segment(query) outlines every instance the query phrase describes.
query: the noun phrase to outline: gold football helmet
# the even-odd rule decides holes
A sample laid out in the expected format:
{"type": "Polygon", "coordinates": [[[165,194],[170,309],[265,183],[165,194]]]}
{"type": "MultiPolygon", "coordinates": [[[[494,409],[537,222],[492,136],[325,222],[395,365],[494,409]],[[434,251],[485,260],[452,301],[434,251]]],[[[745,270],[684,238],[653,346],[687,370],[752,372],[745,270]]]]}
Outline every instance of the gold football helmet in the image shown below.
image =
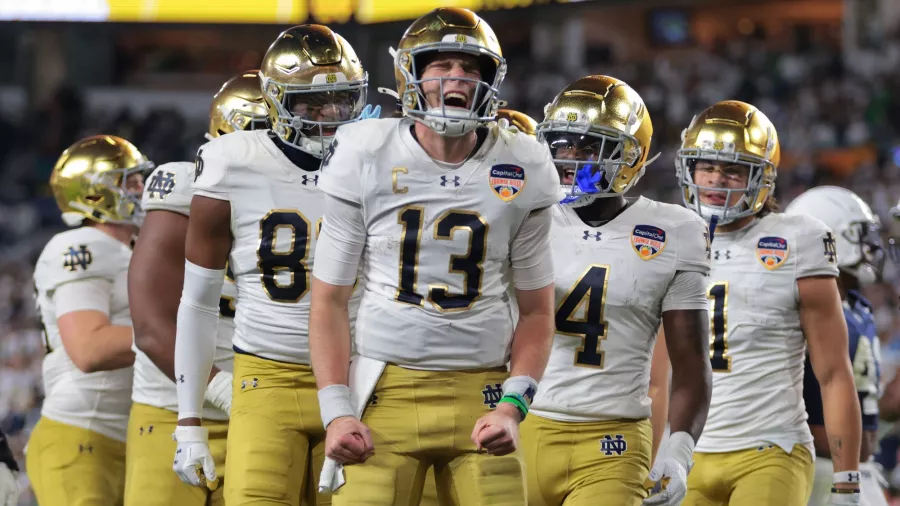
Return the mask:
{"type": "Polygon", "coordinates": [[[708,221],[714,215],[718,216],[718,224],[725,224],[746,216],[753,215],[761,211],[766,201],[774,191],[778,165],[780,160],[780,146],[776,130],[771,121],[754,106],[740,101],[730,100],[716,103],[693,118],[692,122],[682,133],[682,142],[676,158],[677,175],[683,189],[682,194],[685,206],[694,210],[708,221]],[[700,160],[749,166],[749,177],[747,187],[739,189],[729,189],[701,187],[696,184],[693,176],[695,165],[700,160]],[[744,193],[737,206],[714,206],[701,203],[699,197],[699,189],[715,190],[727,192],[725,203],[729,202],[733,192],[744,193]]]}
{"type": "Polygon", "coordinates": [[[358,120],[366,102],[368,77],[351,45],[342,37],[324,25],[300,25],[288,29],[281,33],[265,53],[259,73],[263,93],[269,108],[269,116],[273,131],[286,143],[322,159],[330,144],[337,126],[358,120]]]}
{"type": "Polygon", "coordinates": [[[209,115],[210,121],[207,136],[209,140],[234,131],[247,130],[265,129],[268,111],[261,89],[258,70],[249,70],[229,79],[213,97],[209,115]]]}
{"type": "Polygon", "coordinates": [[[499,109],[497,112],[497,120],[506,119],[510,125],[516,127],[519,131],[535,137],[536,133],[537,124],[536,120],[525,114],[511,109],[499,109]]]}
{"type": "Polygon", "coordinates": [[[580,79],[567,87],[546,107],[544,121],[537,126],[537,138],[547,144],[564,184],[571,185],[563,202],[577,206],[586,205],[599,198],[623,194],[635,185],[653,159],[647,161],[653,130],[651,118],[640,95],[624,82],[610,76],[592,75],[580,79]]]}
{"type": "MultiPolygon", "coordinates": [[[[473,12],[462,8],[438,8],[419,18],[405,32],[394,55],[395,76],[399,98],[404,113],[442,135],[459,136],[471,131],[480,125],[494,120],[498,107],[499,87],[506,75],[507,66],[498,41],[491,27],[473,12]],[[479,80],[453,77],[458,81],[473,81],[477,84],[469,108],[446,105],[442,93],[440,106],[434,107],[428,105],[422,87],[423,81],[421,74],[427,63],[428,56],[436,52],[445,52],[469,54],[476,57],[480,64],[481,76],[479,80]]],[[[428,80],[446,81],[450,77],[441,77],[428,80]]]]}
{"type": "Polygon", "coordinates": [[[80,140],[65,150],[57,161],[50,178],[50,186],[64,221],[70,226],[78,226],[85,218],[100,223],[132,224],[139,226],[143,215],[140,208],[140,193],[129,189],[135,186],[134,180],[129,181],[130,176],[152,170],[155,166],[138,149],[127,140],[111,135],[97,135],[80,140]]]}

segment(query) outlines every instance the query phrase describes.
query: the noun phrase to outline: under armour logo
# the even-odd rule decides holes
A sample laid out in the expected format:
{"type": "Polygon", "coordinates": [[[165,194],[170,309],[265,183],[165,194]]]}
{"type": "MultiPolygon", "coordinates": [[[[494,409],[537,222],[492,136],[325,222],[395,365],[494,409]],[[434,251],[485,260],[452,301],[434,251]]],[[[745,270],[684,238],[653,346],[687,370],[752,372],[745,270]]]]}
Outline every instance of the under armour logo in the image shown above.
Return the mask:
{"type": "MultiPolygon", "coordinates": [[[[146,431],[148,435],[149,434],[152,434],[153,430],[153,425],[149,425],[146,431]]],[[[142,425],[139,429],[139,435],[143,435],[145,431],[144,427],[142,425]]]]}
{"type": "Polygon", "coordinates": [[[725,260],[730,260],[731,258],[730,254],[730,250],[726,250],[725,249],[724,254],[720,253],[720,250],[715,250],[714,255],[714,260],[719,260],[721,255],[722,256],[723,256],[725,260]]]}
{"type": "Polygon", "coordinates": [[[592,233],[588,230],[584,230],[583,240],[587,240],[590,238],[594,238],[595,241],[600,241],[601,239],[601,232],[592,233]]]}
{"type": "Polygon", "coordinates": [[[84,271],[92,262],[92,255],[85,244],[81,244],[77,250],[74,246],[70,246],[67,252],[63,254],[64,267],[71,272],[75,272],[79,267],[84,271]]]}
{"type": "Polygon", "coordinates": [[[460,176],[454,176],[450,180],[446,175],[442,175],[441,178],[440,186],[446,187],[448,183],[452,183],[454,187],[460,186],[460,176]]]}
{"type": "MultiPolygon", "coordinates": [[[[258,378],[252,378],[252,379],[249,384],[251,388],[256,388],[258,385],[258,378]]],[[[242,380],[241,383],[241,390],[245,390],[247,388],[248,384],[247,380],[242,380]]]]}
{"type": "Polygon", "coordinates": [[[311,181],[311,184],[317,186],[318,182],[318,175],[316,175],[312,177],[305,175],[300,176],[302,177],[301,184],[305,185],[309,185],[311,181]]]}
{"type": "Polygon", "coordinates": [[[481,392],[483,395],[483,404],[488,406],[492,409],[496,408],[502,397],[502,383],[497,383],[493,385],[487,384],[481,392]]]}
{"type": "Polygon", "coordinates": [[[823,239],[824,249],[825,249],[824,254],[827,259],[829,263],[836,263],[837,259],[836,245],[834,237],[832,233],[829,231],[823,239]]]}
{"type": "Polygon", "coordinates": [[[619,456],[623,454],[627,449],[627,443],[623,435],[617,434],[614,438],[609,435],[604,435],[600,440],[601,451],[607,456],[613,455],[614,453],[619,456]]]}
{"type": "Polygon", "coordinates": [[[181,374],[178,379],[178,382],[183,384],[185,382],[185,378],[183,374],[181,374]]]}
{"type": "Polygon", "coordinates": [[[374,393],[373,393],[370,398],[368,402],[368,405],[376,405],[378,401],[378,396],[374,393]]]}
{"type": "Polygon", "coordinates": [[[162,200],[166,198],[174,189],[176,182],[174,173],[170,172],[155,172],[150,180],[146,190],[150,198],[162,200]]]}
{"type": "Polygon", "coordinates": [[[93,450],[93,449],[92,445],[86,445],[79,444],[79,453],[85,453],[92,454],[93,450]]]}

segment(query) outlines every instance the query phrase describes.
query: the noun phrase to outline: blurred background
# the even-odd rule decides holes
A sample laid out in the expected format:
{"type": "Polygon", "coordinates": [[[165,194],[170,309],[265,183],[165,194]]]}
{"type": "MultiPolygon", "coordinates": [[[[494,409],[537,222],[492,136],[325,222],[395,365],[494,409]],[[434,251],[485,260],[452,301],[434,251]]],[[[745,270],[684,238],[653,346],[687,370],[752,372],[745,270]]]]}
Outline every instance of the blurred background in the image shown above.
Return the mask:
{"type": "MultiPolygon", "coordinates": [[[[0,427],[9,434],[18,457],[39,414],[42,397],[40,371],[44,351],[34,312],[31,272],[40,249],[63,225],[46,183],[55,160],[66,147],[82,136],[109,132],[129,139],[158,164],[191,159],[203,139],[211,96],[232,74],[257,67],[270,42],[287,26],[310,22],[329,24],[353,45],[370,75],[369,102],[382,104],[385,116],[394,110],[393,99],[376,91],[378,87],[395,87],[389,47],[397,44],[410,20],[437,6],[461,6],[478,11],[495,29],[509,64],[509,74],[501,89],[501,98],[540,121],[544,105],[573,80],[591,73],[609,74],[630,83],[643,97],[654,121],[654,150],[662,153],[633,193],[680,204],[673,161],[681,131],[696,113],[719,99],[738,99],[758,105],[777,125],[784,152],[776,194],[783,206],[809,186],[836,184],[858,192],[889,225],[888,209],[900,199],[900,2],[893,0],[582,0],[50,0],[34,1],[0,0],[0,427]]],[[[890,381],[900,364],[900,314],[897,310],[898,268],[888,264],[885,283],[869,288],[867,294],[875,305],[884,361],[883,378],[890,381]]],[[[884,422],[881,460],[891,487],[900,488],[900,470],[894,475],[898,451],[892,425],[884,422]]],[[[22,504],[34,503],[26,493],[22,504]]]]}

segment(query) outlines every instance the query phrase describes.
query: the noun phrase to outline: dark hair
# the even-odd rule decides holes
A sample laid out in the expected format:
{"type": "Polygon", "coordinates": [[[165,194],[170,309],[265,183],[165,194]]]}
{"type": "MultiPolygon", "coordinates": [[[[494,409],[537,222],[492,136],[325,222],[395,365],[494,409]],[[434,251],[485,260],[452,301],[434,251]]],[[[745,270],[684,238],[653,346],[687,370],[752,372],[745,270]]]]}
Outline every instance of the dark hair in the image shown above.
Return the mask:
{"type": "Polygon", "coordinates": [[[764,203],[762,208],[757,215],[760,218],[772,213],[776,213],[780,210],[780,206],[777,199],[774,195],[770,194],[764,203]]]}

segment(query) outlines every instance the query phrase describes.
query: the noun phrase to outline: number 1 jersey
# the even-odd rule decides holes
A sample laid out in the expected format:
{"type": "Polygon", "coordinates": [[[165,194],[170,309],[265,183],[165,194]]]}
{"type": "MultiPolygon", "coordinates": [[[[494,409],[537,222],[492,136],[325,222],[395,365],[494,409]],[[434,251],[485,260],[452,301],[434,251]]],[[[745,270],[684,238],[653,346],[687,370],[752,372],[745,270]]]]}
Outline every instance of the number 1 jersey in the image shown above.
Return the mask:
{"type": "Polygon", "coordinates": [[[706,309],[705,301],[671,300],[666,296],[677,271],[698,272],[705,275],[709,272],[707,224],[696,214],[682,207],[661,203],[641,197],[610,222],[600,227],[591,227],[584,223],[572,207],[555,205],[552,235],[554,269],[556,278],[556,333],[550,358],[531,409],[532,413],[555,420],[576,422],[621,419],[642,419],[650,416],[649,382],[651,358],[663,310],[706,309]]]}
{"type": "Polygon", "coordinates": [[[323,171],[322,192],[360,206],[367,237],[362,259],[363,289],[356,329],[356,347],[359,354],[417,370],[463,370],[506,365],[514,329],[510,251],[520,227],[532,211],[547,208],[559,200],[559,179],[546,148],[527,135],[508,131],[494,123],[482,132],[485,141],[469,159],[456,168],[430,159],[412,133],[412,120],[382,119],[340,126],[323,171]]]}
{"type": "Polygon", "coordinates": [[[802,393],[806,342],[801,328],[797,280],[805,277],[838,275],[833,234],[821,221],[807,216],[772,213],[737,231],[725,233],[717,232],[711,245],[712,265],[708,297],[710,308],[710,353],[713,375],[712,399],[706,424],[696,447],[697,452],[726,452],[753,448],[765,443],[774,444],[789,452],[797,443],[811,446],[812,437],[806,422],[807,416],[802,393]]]}
{"type": "MultiPolygon", "coordinates": [[[[306,171],[298,167],[276,146],[266,130],[236,132],[214,139],[202,147],[198,153],[193,189],[194,195],[230,201],[233,243],[229,261],[237,285],[238,301],[235,317],[234,347],[238,350],[272,360],[309,365],[308,332],[311,276],[315,246],[322,222],[324,196],[318,188],[321,171],[306,171]]],[[[355,318],[356,296],[350,305],[351,319],[355,318]]]]}

